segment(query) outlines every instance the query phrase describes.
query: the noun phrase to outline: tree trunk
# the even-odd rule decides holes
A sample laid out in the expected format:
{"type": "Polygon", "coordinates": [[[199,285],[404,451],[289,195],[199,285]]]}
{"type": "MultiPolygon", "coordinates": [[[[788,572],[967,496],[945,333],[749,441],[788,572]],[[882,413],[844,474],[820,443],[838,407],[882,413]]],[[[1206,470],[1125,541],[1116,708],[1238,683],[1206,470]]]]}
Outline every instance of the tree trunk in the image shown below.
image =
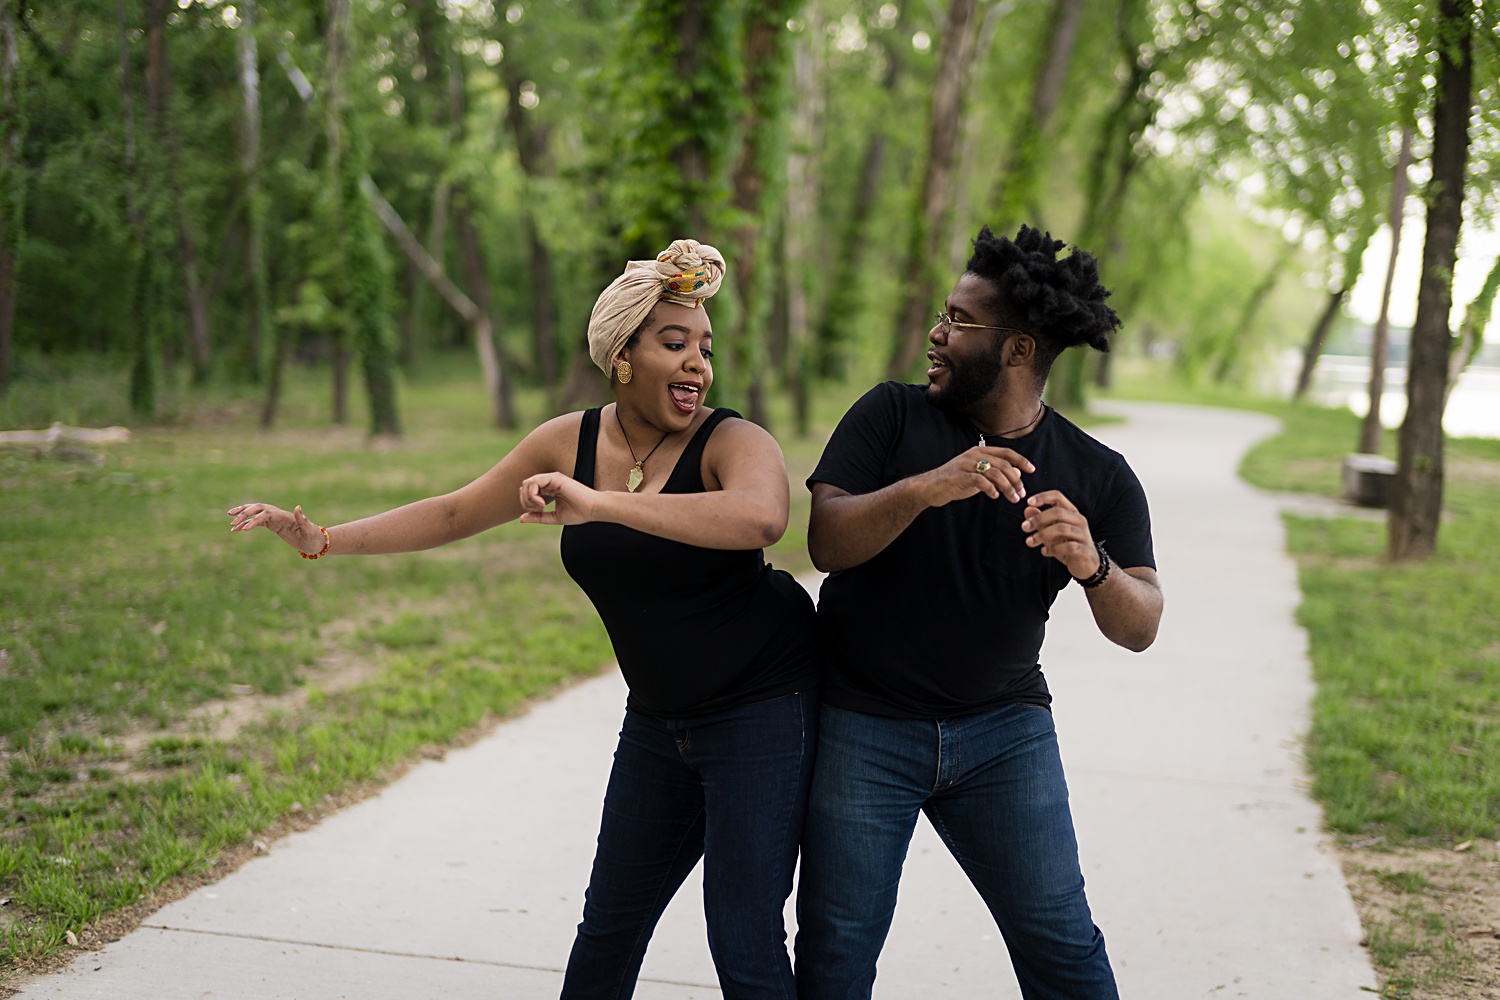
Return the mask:
{"type": "Polygon", "coordinates": [[[472,294],[477,313],[473,327],[477,351],[493,410],[492,417],[497,428],[512,429],[518,425],[510,382],[498,360],[494,339],[495,324],[492,318],[491,296],[478,238],[466,200],[460,200],[455,209],[455,226],[466,282],[472,294]]]}
{"type": "Polygon", "coordinates": [[[1392,492],[1388,524],[1388,554],[1394,560],[1422,559],[1434,554],[1442,510],[1444,444],[1442,420],[1451,344],[1449,317],[1452,305],[1452,277],[1461,223],[1472,87],[1471,55],[1473,32],[1464,0],[1440,0],[1437,29],[1439,61],[1437,92],[1433,110],[1433,147],[1431,177],[1427,197],[1427,223],[1416,317],[1412,332],[1407,384],[1408,407],[1399,436],[1398,468],[1392,492]]]}
{"type": "Polygon", "coordinates": [[[1482,345],[1484,331],[1490,322],[1497,293],[1500,289],[1500,258],[1492,267],[1480,292],[1465,311],[1465,316],[1459,335],[1451,353],[1444,399],[1444,408],[1459,378],[1477,354],[1482,345]]]}
{"type": "MultiPolygon", "coordinates": [[[[833,273],[827,284],[828,291],[810,345],[814,355],[812,362],[817,378],[836,379],[844,374],[844,353],[854,339],[860,307],[864,252],[885,165],[888,142],[888,117],[882,114],[867,137],[853,200],[840,229],[833,259],[833,273]]],[[[894,108],[897,89],[906,65],[908,12],[911,0],[898,4],[899,12],[889,40],[885,45],[886,69],[881,83],[882,108],[894,108]]],[[[806,30],[807,46],[824,44],[818,33],[822,22],[812,21],[806,30]]],[[[816,95],[798,86],[798,113],[816,95]]],[[[818,125],[815,117],[806,121],[806,141],[813,142],[818,125]]],[[[814,53],[810,51],[805,56],[809,64],[807,72],[811,78],[814,53]]]]}
{"type": "Polygon", "coordinates": [[[1345,285],[1330,293],[1325,307],[1312,329],[1304,349],[1302,361],[1293,395],[1294,401],[1303,399],[1310,387],[1317,363],[1332,325],[1348,296],[1350,289],[1346,282],[1345,285]]]}
{"type": "Polygon", "coordinates": [[[327,86],[325,96],[328,149],[328,180],[336,206],[335,233],[339,273],[335,303],[339,313],[334,372],[335,413],[347,423],[346,371],[352,341],[356,343],[369,402],[372,435],[400,435],[400,424],[395,392],[395,348],[387,297],[391,281],[391,269],[372,216],[372,208],[364,194],[366,150],[357,128],[358,119],[349,114],[350,69],[353,63],[350,0],[327,0],[327,86]]]}
{"type": "Polygon", "coordinates": [[[11,378],[13,330],[16,301],[16,283],[19,264],[20,237],[24,220],[25,175],[20,162],[19,145],[23,127],[18,97],[19,61],[14,7],[0,1],[0,397],[7,392],[11,378]]]}
{"type": "MultiPolygon", "coordinates": [[[[947,269],[954,274],[961,272],[971,251],[973,234],[969,194],[972,188],[971,175],[975,168],[984,127],[983,117],[972,106],[962,115],[961,138],[957,155],[956,178],[952,186],[947,269]]],[[[980,68],[988,57],[1005,16],[1014,5],[1014,0],[990,5],[978,29],[975,55],[961,85],[966,93],[974,91],[980,68]]],[[[992,219],[985,219],[994,228],[998,228],[992,219]]],[[[983,166],[987,168],[991,165],[986,161],[983,166]]]]}
{"type": "MultiPolygon", "coordinates": [[[[784,204],[782,280],[785,288],[787,335],[787,355],[786,370],[793,403],[795,430],[800,439],[810,435],[810,387],[814,373],[814,359],[808,336],[809,315],[807,282],[809,267],[808,243],[816,215],[817,186],[811,153],[819,108],[810,95],[796,102],[792,125],[791,154],[788,159],[788,192],[784,204]]],[[[794,59],[795,93],[805,96],[817,93],[817,65],[813,46],[822,43],[818,33],[810,26],[801,45],[797,45],[794,59]]]]}
{"type": "MultiPolygon", "coordinates": [[[[346,64],[351,12],[349,0],[326,0],[326,44],[325,131],[327,142],[326,183],[329,189],[333,207],[332,232],[327,235],[339,245],[338,277],[347,284],[348,237],[346,212],[342,197],[342,162],[346,152],[343,122],[344,107],[347,102],[346,64]]],[[[349,357],[349,331],[347,319],[335,324],[333,333],[332,368],[332,423],[345,426],[348,422],[347,372],[349,357]]],[[[347,317],[347,301],[338,304],[347,317]]],[[[335,299],[347,298],[340,293],[335,299]]]]}
{"type": "Polygon", "coordinates": [[[1214,373],[1215,382],[1225,382],[1237,371],[1248,343],[1252,338],[1252,330],[1261,309],[1294,255],[1296,246],[1285,242],[1272,264],[1247,300],[1235,329],[1221,351],[1214,373]]]}
{"type": "Polygon", "coordinates": [[[733,172],[733,202],[742,223],[734,228],[733,239],[738,255],[734,285],[740,303],[736,327],[729,339],[729,371],[734,395],[742,397],[748,419],[764,427],[770,423],[765,397],[766,352],[765,347],[770,285],[761,237],[766,219],[765,196],[771,150],[776,146],[785,101],[784,84],[790,37],[785,25],[803,0],[762,0],[747,7],[742,59],[746,115],[742,123],[743,141],[733,172]]]}
{"type": "MultiPolygon", "coordinates": [[[[1126,194],[1140,161],[1131,138],[1148,127],[1160,106],[1147,94],[1154,66],[1141,57],[1137,36],[1151,34],[1141,26],[1147,10],[1139,0],[1121,0],[1116,17],[1116,39],[1120,60],[1125,68],[1125,80],[1103,123],[1090,162],[1085,185],[1085,209],[1078,245],[1086,248],[1115,246],[1126,194]]],[[[1065,351],[1055,363],[1046,393],[1050,404],[1065,409],[1083,409],[1086,405],[1088,377],[1086,356],[1083,348],[1065,351]]]]}
{"type": "Polygon", "coordinates": [[[150,274],[154,271],[153,248],[146,231],[143,213],[134,110],[129,37],[130,31],[125,14],[125,0],[116,0],[116,10],[119,39],[125,176],[124,189],[130,236],[127,265],[131,271],[129,316],[132,356],[129,387],[129,395],[132,412],[148,419],[155,414],[155,377],[153,344],[145,306],[145,290],[150,274]]]}
{"type": "MultiPolygon", "coordinates": [[[[672,159],[677,168],[686,201],[685,218],[691,237],[704,242],[708,236],[708,218],[706,210],[711,182],[709,167],[711,156],[700,136],[690,134],[673,150],[672,159]]],[[[691,91],[704,58],[719,57],[704,50],[704,41],[709,32],[708,18],[714,15],[707,9],[710,5],[691,0],[684,0],[676,18],[677,38],[676,69],[678,78],[691,91]]]]}
{"type": "Polygon", "coordinates": [[[1409,189],[1408,171],[1411,161],[1412,129],[1403,127],[1400,150],[1393,176],[1388,218],[1392,243],[1384,283],[1380,311],[1373,331],[1368,389],[1369,408],[1362,423],[1358,452],[1368,454],[1378,454],[1381,448],[1382,428],[1380,413],[1384,389],[1384,372],[1388,364],[1389,310],[1400,243],[1405,204],[1409,189]]]}
{"type": "Polygon", "coordinates": [[[240,135],[240,163],[245,202],[246,224],[243,228],[245,319],[246,326],[245,351],[248,373],[253,383],[262,379],[267,329],[272,320],[264,251],[264,200],[260,190],[259,165],[262,122],[256,29],[257,11],[256,0],[242,0],[238,5],[241,22],[237,30],[240,81],[242,96],[242,119],[240,135]]]}
{"type": "Polygon", "coordinates": [[[514,139],[523,176],[526,235],[529,248],[534,368],[544,386],[556,387],[559,376],[559,359],[556,341],[552,254],[541,235],[541,228],[537,217],[540,207],[532,193],[537,181],[550,175],[551,167],[546,153],[547,131],[537,126],[522,102],[525,81],[508,36],[502,36],[506,54],[501,66],[502,75],[507,91],[506,121],[514,139]]]}
{"type": "Polygon", "coordinates": [[[201,384],[208,379],[210,359],[209,309],[205,290],[200,279],[198,249],[186,200],[182,195],[180,141],[171,118],[172,81],[166,27],[167,15],[171,6],[170,0],[146,0],[148,60],[147,65],[148,106],[154,139],[162,157],[166,177],[157,179],[156,183],[164,185],[176,220],[178,258],[181,270],[187,307],[188,352],[194,384],[201,384]]]}
{"type": "Polygon", "coordinates": [[[1010,152],[1004,167],[997,177],[989,202],[993,207],[989,217],[998,229],[1007,231],[1019,221],[1026,208],[1033,200],[1041,151],[1052,115],[1065,85],[1083,14],[1084,0],[1055,0],[1049,18],[1045,56],[1038,66],[1030,107],[1009,145],[1010,152]]]}
{"type": "Polygon", "coordinates": [[[927,160],[902,274],[906,275],[886,372],[888,379],[898,379],[907,375],[925,342],[920,332],[930,328],[930,312],[936,300],[939,277],[935,272],[942,235],[946,232],[945,218],[951,199],[950,185],[963,95],[961,87],[976,47],[974,27],[977,0],[951,0],[942,38],[936,55],[937,75],[933,88],[927,160]]]}

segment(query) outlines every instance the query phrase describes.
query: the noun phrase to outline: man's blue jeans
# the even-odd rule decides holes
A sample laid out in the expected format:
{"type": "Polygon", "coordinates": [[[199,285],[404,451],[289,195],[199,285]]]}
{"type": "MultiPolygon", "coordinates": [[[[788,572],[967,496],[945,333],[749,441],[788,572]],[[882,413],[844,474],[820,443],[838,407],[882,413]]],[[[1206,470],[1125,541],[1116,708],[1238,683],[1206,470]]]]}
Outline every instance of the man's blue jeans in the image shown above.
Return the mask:
{"type": "Polygon", "coordinates": [[[748,706],[687,719],[662,719],[627,709],[605,798],[596,856],[562,992],[563,1000],[624,1000],[632,995],[649,938],[669,901],[702,856],[704,905],[710,947],[725,998],[794,1000],[795,985],[787,949],[783,910],[791,889],[816,748],[819,717],[817,692],[803,692],[748,706]]]}
{"type": "Polygon", "coordinates": [[[800,1000],[847,1000],[870,997],[879,955],[892,920],[903,863],[919,812],[925,813],[988,906],[1004,938],[1026,1000],[1093,1000],[1118,997],[1102,935],[1092,920],[1087,902],[1052,716],[1045,708],[1016,706],[945,720],[891,719],[825,706],[803,845],[797,909],[796,971],[800,1000]]]}

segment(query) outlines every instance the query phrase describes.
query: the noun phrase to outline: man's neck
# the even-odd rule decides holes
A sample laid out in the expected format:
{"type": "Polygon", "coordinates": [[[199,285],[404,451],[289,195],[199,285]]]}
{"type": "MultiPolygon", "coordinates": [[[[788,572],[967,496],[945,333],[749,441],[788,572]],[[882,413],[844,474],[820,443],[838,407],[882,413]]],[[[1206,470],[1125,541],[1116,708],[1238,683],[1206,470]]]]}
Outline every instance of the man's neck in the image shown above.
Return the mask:
{"type": "Polygon", "coordinates": [[[977,430],[988,439],[995,439],[1021,436],[1033,430],[1041,418],[1043,409],[1040,392],[1014,393],[990,396],[964,413],[977,430]]]}

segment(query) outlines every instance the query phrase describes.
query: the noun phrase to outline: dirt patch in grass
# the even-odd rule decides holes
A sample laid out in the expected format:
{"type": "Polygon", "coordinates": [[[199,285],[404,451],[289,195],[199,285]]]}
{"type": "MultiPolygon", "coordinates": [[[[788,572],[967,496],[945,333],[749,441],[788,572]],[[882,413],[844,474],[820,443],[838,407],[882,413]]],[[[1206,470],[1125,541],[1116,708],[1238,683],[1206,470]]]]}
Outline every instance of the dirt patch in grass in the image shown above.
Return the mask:
{"type": "Polygon", "coordinates": [[[1418,1000],[1500,1000],[1500,845],[1488,840],[1474,840],[1461,851],[1450,848],[1414,848],[1384,849],[1378,844],[1344,847],[1343,868],[1365,932],[1364,944],[1369,950],[1383,984],[1382,997],[1418,1000]]]}

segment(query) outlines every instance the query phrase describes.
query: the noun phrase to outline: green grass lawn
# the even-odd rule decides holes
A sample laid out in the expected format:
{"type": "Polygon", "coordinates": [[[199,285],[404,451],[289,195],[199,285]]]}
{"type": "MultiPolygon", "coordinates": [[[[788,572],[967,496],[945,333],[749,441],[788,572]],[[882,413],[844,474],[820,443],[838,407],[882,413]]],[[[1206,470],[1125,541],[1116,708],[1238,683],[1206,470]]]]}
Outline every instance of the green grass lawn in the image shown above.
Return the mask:
{"type": "MultiPolygon", "coordinates": [[[[495,462],[521,435],[486,428],[484,400],[468,359],[448,358],[402,384],[404,439],[372,443],[361,429],[326,426],[324,372],[297,372],[278,431],[256,430],[254,399],[231,391],[173,396],[172,425],[144,429],[96,463],[0,451],[0,883],[0,974],[58,951],[67,933],[211,866],[219,853],[390,776],[410,761],[611,658],[602,625],[557,561],[557,530],[513,524],[432,553],[306,563],[268,534],[230,536],[224,510],[253,497],[303,507],[322,523],[351,519],[458,486],[495,462]],[[225,736],[211,709],[261,704],[248,724],[225,736]]],[[[1447,508],[1436,560],[1398,567],[1385,563],[1383,522],[1288,516],[1288,541],[1301,566],[1302,608],[1318,685],[1308,756],[1330,826],[1345,837],[1421,846],[1496,835],[1500,788],[1500,441],[1449,442],[1447,508]]],[[[1264,488],[1338,495],[1340,461],[1358,434],[1351,414],[1125,379],[1117,394],[1254,408],[1281,418],[1285,429],[1246,455],[1241,474],[1264,488]]],[[[800,485],[856,389],[822,393],[810,437],[795,439],[785,411],[772,412],[794,488],[790,529],[768,558],[793,572],[805,572],[808,496],[800,485]]],[[[527,427],[545,416],[540,398],[522,398],[527,427]]],[[[59,413],[34,393],[27,404],[44,416],[59,413]]]]}
{"type": "MultiPolygon", "coordinates": [[[[403,556],[304,561],[268,533],[229,535],[226,509],[252,498],[303,508],[322,524],[348,520],[456,487],[488,468],[522,436],[486,428],[484,397],[469,358],[440,358],[401,386],[405,438],[393,442],[368,440],[358,402],[349,428],[327,426],[325,372],[295,372],[278,430],[261,432],[250,392],[172,390],[168,425],[145,428],[95,462],[0,450],[0,836],[0,976],[57,952],[66,938],[107,913],[142,902],[163,886],[207,870],[220,853],[391,775],[406,763],[574,676],[596,670],[611,659],[607,636],[588,602],[560,567],[556,528],[512,524],[440,550],[403,556]],[[218,711],[260,706],[247,725],[225,735],[218,711]]],[[[768,558],[795,573],[810,569],[805,542],[808,501],[801,484],[852,393],[831,392],[818,401],[819,432],[804,441],[784,434],[794,502],[790,529],[768,558]]],[[[121,400],[67,405],[69,383],[84,397],[99,391],[101,374],[84,367],[14,393],[9,423],[120,420],[121,400]]],[[[539,395],[521,399],[527,428],[546,416],[539,395]]]]}

